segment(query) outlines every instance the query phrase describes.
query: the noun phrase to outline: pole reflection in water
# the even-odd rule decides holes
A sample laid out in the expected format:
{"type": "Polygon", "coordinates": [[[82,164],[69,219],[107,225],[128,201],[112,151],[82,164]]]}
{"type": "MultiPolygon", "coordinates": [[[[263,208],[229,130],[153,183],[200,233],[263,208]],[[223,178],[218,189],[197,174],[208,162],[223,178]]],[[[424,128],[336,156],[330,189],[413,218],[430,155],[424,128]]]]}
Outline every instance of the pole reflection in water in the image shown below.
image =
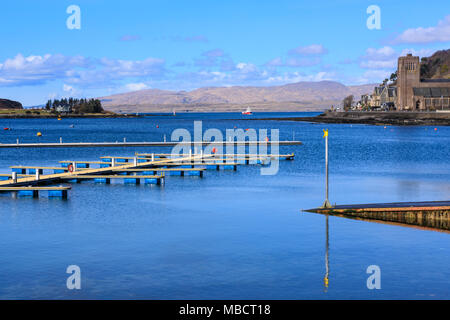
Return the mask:
{"type": "Polygon", "coordinates": [[[326,244],[325,249],[326,253],[325,258],[325,265],[326,273],[324,279],[324,291],[327,292],[329,283],[329,222],[328,218],[329,219],[328,215],[326,215],[326,244]]]}

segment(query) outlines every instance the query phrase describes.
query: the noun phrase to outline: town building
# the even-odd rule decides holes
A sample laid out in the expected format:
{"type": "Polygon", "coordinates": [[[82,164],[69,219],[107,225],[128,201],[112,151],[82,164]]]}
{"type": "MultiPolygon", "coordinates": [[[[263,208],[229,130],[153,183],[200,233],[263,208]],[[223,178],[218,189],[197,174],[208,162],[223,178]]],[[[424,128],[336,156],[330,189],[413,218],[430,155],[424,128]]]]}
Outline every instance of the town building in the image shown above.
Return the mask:
{"type": "Polygon", "coordinates": [[[370,97],[370,99],[364,98],[367,99],[367,106],[371,109],[383,109],[387,110],[394,109],[397,101],[397,87],[392,85],[384,84],[383,85],[375,87],[373,93],[370,97]]]}
{"type": "Polygon", "coordinates": [[[72,108],[68,105],[60,105],[55,108],[56,113],[57,112],[62,113],[70,113],[72,112],[72,108]]]}
{"type": "Polygon", "coordinates": [[[361,98],[361,104],[366,106],[370,109],[379,109],[390,110],[394,109],[404,111],[429,111],[450,110],[450,79],[421,79],[420,71],[421,67],[419,57],[408,54],[398,58],[397,80],[393,83],[389,84],[385,82],[381,85],[374,88],[372,95],[363,95],[361,98]]]}
{"type": "Polygon", "coordinates": [[[431,111],[438,110],[446,110],[450,109],[450,79],[421,79],[420,74],[420,64],[419,57],[408,54],[407,56],[399,57],[398,62],[397,93],[397,99],[396,106],[397,110],[401,110],[422,111],[427,110],[431,111]]]}

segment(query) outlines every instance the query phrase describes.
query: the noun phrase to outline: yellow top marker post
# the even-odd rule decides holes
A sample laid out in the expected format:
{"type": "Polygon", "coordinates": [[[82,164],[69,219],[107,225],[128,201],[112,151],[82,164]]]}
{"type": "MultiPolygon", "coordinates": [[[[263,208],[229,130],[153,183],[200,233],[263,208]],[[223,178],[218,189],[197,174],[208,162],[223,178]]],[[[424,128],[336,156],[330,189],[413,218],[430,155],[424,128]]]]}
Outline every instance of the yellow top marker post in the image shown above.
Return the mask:
{"type": "Polygon", "coordinates": [[[330,208],[331,206],[328,199],[328,129],[323,129],[324,134],[323,137],[325,140],[325,173],[326,177],[325,185],[326,183],[325,190],[325,201],[323,205],[322,204],[322,208],[330,208]]]}

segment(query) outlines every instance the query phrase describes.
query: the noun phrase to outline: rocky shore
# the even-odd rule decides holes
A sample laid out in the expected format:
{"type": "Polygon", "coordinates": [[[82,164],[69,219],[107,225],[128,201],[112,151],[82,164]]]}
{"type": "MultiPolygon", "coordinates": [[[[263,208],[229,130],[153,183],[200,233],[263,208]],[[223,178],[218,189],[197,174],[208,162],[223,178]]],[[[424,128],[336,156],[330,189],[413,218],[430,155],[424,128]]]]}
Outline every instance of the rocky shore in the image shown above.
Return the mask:
{"type": "Polygon", "coordinates": [[[396,112],[392,111],[386,112],[366,112],[360,111],[338,112],[327,111],[315,117],[300,117],[278,118],[267,118],[264,120],[283,120],[298,121],[322,123],[338,123],[359,124],[382,125],[435,125],[450,126],[450,112],[396,112]]]}
{"type": "MultiPolygon", "coordinates": [[[[135,118],[141,116],[134,114],[126,114],[106,113],[101,114],[75,114],[61,115],[60,118],[135,118]]],[[[1,114],[0,112],[0,119],[43,119],[58,118],[58,115],[54,114],[42,113],[41,114],[33,113],[7,114],[9,113],[1,114]]]]}

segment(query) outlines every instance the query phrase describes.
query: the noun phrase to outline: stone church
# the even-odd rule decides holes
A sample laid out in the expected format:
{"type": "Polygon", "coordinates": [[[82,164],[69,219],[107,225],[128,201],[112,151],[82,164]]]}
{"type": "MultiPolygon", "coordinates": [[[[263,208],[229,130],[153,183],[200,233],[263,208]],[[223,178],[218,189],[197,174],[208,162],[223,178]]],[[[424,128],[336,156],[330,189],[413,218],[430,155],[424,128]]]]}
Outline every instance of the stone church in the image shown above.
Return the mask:
{"type": "Polygon", "coordinates": [[[397,99],[396,106],[397,110],[408,110],[412,111],[431,110],[450,110],[450,79],[420,79],[420,64],[419,57],[408,54],[407,56],[399,57],[398,61],[397,92],[397,99]]]}

